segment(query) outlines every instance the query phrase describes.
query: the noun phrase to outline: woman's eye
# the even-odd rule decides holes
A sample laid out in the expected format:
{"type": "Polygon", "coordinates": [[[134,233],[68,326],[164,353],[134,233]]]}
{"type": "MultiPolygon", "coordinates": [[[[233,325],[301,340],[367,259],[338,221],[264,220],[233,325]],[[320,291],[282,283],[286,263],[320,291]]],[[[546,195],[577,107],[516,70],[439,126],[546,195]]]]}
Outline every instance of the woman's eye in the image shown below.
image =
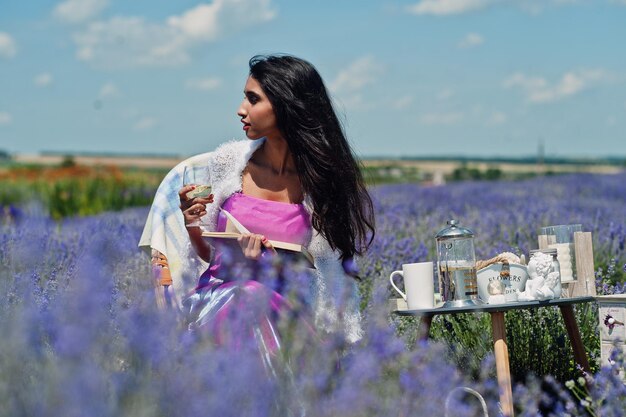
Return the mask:
{"type": "Polygon", "coordinates": [[[259,101],[259,97],[257,95],[253,94],[248,94],[247,93],[246,98],[251,104],[254,104],[258,102],[259,101]]]}

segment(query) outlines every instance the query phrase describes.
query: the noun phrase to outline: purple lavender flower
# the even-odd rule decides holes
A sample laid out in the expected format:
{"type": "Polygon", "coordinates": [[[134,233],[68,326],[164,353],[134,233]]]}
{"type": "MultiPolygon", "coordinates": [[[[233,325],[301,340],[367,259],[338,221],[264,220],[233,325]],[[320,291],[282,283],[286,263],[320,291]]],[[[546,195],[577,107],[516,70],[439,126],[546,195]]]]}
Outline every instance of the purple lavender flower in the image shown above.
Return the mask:
{"type": "MultiPolygon", "coordinates": [[[[459,183],[437,188],[410,184],[373,187],[378,232],[369,253],[355,260],[361,280],[364,337],[352,346],[341,332],[313,335],[300,324],[309,318],[310,277],[300,265],[263,260],[255,272],[259,281],[271,288],[282,288],[295,310],[280,323],[284,346],[267,367],[254,343],[243,343],[236,349],[215,345],[213,338],[190,332],[175,310],[161,311],[156,308],[148,259],[136,247],[146,215],[146,209],[135,209],[55,222],[35,210],[25,211],[21,222],[0,222],[0,391],[5,415],[229,415],[264,416],[283,415],[346,416],[383,415],[441,415],[447,397],[458,415],[477,415],[479,403],[458,388],[471,387],[484,396],[491,416],[498,413],[499,392],[495,378],[488,317],[471,316],[433,322],[432,333],[437,340],[416,344],[417,322],[389,315],[387,277],[403,263],[436,260],[433,235],[453,216],[475,232],[477,257],[488,258],[500,251],[526,252],[536,247],[538,227],[551,224],[578,223],[593,233],[597,283],[602,292],[623,292],[626,263],[624,250],[626,174],[611,176],[576,175],[538,178],[517,182],[459,183]]],[[[562,372],[555,358],[570,357],[567,344],[558,342],[564,331],[558,313],[545,308],[532,314],[507,314],[507,332],[512,366],[518,363],[523,373],[543,363],[554,373],[562,372]],[[551,341],[547,348],[536,342],[532,329],[544,329],[541,337],[551,341]]],[[[515,380],[516,415],[585,415],[584,407],[553,377],[543,380],[515,380]]],[[[620,415],[626,407],[624,386],[616,372],[621,363],[616,357],[615,366],[601,369],[587,380],[589,407],[604,415],[620,415]]],[[[594,310],[577,309],[584,344],[597,356],[596,339],[584,330],[598,325],[594,310]]],[[[261,311],[252,304],[233,319],[244,321],[261,311]]],[[[253,272],[241,271],[242,279],[253,272]]]]}

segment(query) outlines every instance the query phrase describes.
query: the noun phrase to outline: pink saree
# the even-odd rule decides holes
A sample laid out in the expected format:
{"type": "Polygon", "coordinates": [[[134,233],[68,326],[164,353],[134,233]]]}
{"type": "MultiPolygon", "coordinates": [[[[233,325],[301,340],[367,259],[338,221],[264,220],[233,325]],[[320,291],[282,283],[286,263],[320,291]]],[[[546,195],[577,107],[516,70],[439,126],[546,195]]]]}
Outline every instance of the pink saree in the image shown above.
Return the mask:
{"type": "MultiPolygon", "coordinates": [[[[282,315],[289,312],[292,307],[282,293],[282,285],[271,285],[255,280],[255,276],[238,276],[238,263],[232,262],[227,250],[240,251],[239,247],[232,244],[229,248],[217,246],[214,260],[211,265],[201,276],[194,292],[182,302],[187,318],[190,330],[208,335],[216,344],[236,348],[246,343],[252,343],[258,346],[263,355],[275,353],[280,347],[280,335],[276,324],[282,315]]],[[[269,239],[295,243],[306,245],[312,236],[309,215],[301,204],[291,204],[260,199],[236,192],[221,205],[243,224],[251,232],[265,235],[269,239]]],[[[224,231],[226,224],[226,217],[220,212],[217,224],[217,231],[224,231]]]]}

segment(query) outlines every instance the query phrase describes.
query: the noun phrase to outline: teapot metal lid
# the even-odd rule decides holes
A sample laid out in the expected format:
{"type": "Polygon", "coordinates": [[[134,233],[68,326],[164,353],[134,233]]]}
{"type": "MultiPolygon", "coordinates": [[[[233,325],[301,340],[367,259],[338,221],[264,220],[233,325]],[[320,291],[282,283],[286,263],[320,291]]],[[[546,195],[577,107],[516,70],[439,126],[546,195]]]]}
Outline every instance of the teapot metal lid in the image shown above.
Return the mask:
{"type": "Polygon", "coordinates": [[[529,251],[529,252],[531,256],[535,253],[541,252],[542,253],[550,255],[557,255],[558,253],[557,248],[546,248],[542,249],[534,249],[529,251]]]}
{"type": "Polygon", "coordinates": [[[474,237],[474,233],[470,230],[459,226],[458,220],[452,219],[447,222],[448,227],[445,228],[438,232],[436,236],[435,235],[436,240],[443,240],[457,238],[469,238],[474,237]]]}

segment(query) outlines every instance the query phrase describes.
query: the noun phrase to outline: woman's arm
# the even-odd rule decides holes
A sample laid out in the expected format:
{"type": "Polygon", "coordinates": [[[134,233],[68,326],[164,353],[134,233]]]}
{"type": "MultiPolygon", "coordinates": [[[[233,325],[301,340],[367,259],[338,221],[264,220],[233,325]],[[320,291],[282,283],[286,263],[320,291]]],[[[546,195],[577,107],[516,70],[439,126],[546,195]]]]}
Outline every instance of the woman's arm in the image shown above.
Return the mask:
{"type": "Polygon", "coordinates": [[[202,232],[199,226],[193,227],[187,227],[187,231],[193,248],[200,258],[209,264],[211,260],[212,252],[211,247],[202,236],[202,232]]]}

